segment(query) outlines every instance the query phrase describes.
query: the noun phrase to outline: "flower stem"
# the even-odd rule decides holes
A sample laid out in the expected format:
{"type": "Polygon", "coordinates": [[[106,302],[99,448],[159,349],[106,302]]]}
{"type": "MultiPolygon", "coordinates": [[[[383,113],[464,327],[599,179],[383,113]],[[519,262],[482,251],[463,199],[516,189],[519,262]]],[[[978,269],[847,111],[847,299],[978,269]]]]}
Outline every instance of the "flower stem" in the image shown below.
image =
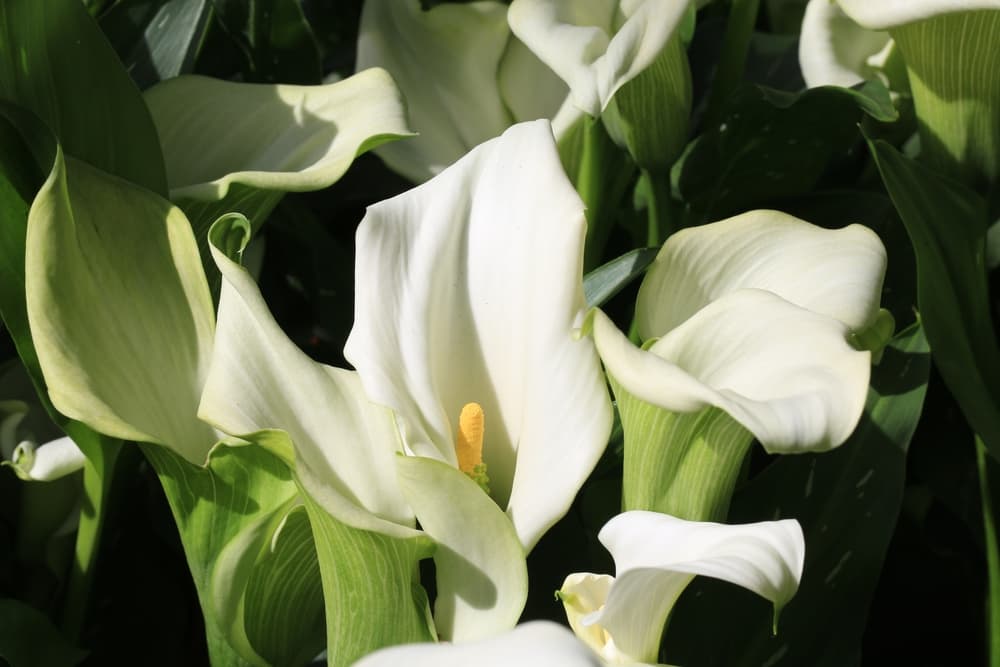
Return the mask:
{"type": "Polygon", "coordinates": [[[1000,667],[1000,549],[998,541],[993,499],[990,483],[990,467],[994,465],[987,457],[985,446],[979,435],[975,436],[977,464],[981,493],[984,537],[988,578],[987,624],[988,662],[989,667],[1000,667]]]}

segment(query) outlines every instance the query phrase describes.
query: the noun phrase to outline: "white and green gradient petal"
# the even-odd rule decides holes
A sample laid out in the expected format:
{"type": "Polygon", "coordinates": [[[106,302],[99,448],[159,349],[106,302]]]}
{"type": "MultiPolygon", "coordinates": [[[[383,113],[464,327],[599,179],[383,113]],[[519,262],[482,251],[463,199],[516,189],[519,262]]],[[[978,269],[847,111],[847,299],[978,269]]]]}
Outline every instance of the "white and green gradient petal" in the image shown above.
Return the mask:
{"type": "Polygon", "coordinates": [[[26,249],[26,301],[32,335],[51,400],[60,412],[112,437],[165,445],[191,462],[202,466],[217,437],[213,429],[195,418],[210,356],[214,325],[213,305],[190,224],[182,212],[155,194],[58,153],[51,174],[36,198],[29,213],[26,249]]]}
{"type": "Polygon", "coordinates": [[[355,322],[344,353],[357,370],[370,398],[397,411],[407,452],[456,465],[454,434],[462,406],[479,402],[485,413],[484,457],[495,502],[507,511],[527,551],[564,514],[606,445],[612,418],[610,402],[592,340],[575,336],[585,310],[582,282],[582,256],[585,227],[583,204],[563,173],[549,124],[540,120],[513,126],[498,138],[481,145],[432,180],[404,194],[370,207],[357,232],[355,322]]]}
{"type": "Polygon", "coordinates": [[[376,153],[393,169],[416,183],[423,182],[454,162],[476,145],[498,135],[512,123],[497,83],[498,72],[510,35],[506,20],[506,6],[497,2],[476,2],[465,4],[442,4],[423,12],[419,0],[369,0],[364,3],[357,52],[357,69],[379,67],[388,71],[397,83],[404,97],[410,126],[419,136],[381,147],[376,153]]]}
{"type": "Polygon", "coordinates": [[[463,643],[435,643],[413,644],[382,649],[354,663],[354,667],[395,667],[402,664],[411,667],[465,667],[472,665],[479,667],[509,667],[514,664],[523,667],[601,667],[602,661],[569,631],[563,626],[547,621],[535,621],[520,625],[507,633],[478,641],[463,643]]]}
{"type": "Polygon", "coordinates": [[[854,224],[838,230],[824,229],[779,211],[755,210],[718,222],[683,230],[671,236],[661,250],[641,286],[637,300],[636,315],[640,335],[645,339],[662,336],[681,324],[713,300],[739,289],[750,288],[769,291],[798,306],[837,319],[853,330],[860,331],[873,321],[878,312],[886,263],[886,252],[878,236],[866,227],[854,224]]]}
{"type": "Polygon", "coordinates": [[[610,664],[656,663],[663,629],[670,612],[678,597],[694,576],[703,575],[729,582],[751,590],[772,602],[777,613],[797,592],[804,562],[805,543],[800,526],[793,520],[736,525],[686,521],[655,512],[633,511],[616,516],[603,527],[598,537],[615,559],[616,576],[577,574],[568,576],[560,592],[571,625],[579,637],[610,664]]]}
{"type": "Polygon", "coordinates": [[[14,449],[9,461],[4,461],[3,465],[11,467],[17,476],[24,481],[52,481],[82,470],[86,459],[79,447],[69,437],[65,436],[51,441],[39,444],[29,440],[20,441],[14,449]]]}
{"type": "Polygon", "coordinates": [[[312,191],[327,187],[339,179],[357,155],[392,138],[410,135],[400,94],[391,77],[383,70],[371,68],[339,82],[314,86],[239,83],[192,75],[167,79],[143,94],[156,126],[164,154],[171,197],[210,201],[221,200],[235,183],[280,192],[312,191]]]}
{"type": "Polygon", "coordinates": [[[223,277],[214,350],[198,414],[221,431],[239,437],[266,430],[285,431],[294,448],[293,463],[298,480],[313,499],[338,520],[350,526],[403,538],[413,535],[414,517],[397,484],[394,458],[400,447],[390,411],[368,402],[355,373],[314,362],[290,340],[275,321],[249,273],[226,254],[243,246],[250,231],[245,219],[235,216],[218,220],[210,234],[212,255],[223,277]]]}

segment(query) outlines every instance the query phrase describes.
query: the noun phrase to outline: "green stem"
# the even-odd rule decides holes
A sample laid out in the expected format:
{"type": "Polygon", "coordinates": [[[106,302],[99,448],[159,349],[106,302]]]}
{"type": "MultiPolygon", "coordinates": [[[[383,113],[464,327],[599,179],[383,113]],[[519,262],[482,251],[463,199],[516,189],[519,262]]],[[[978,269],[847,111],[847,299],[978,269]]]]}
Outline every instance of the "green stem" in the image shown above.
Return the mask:
{"type": "Polygon", "coordinates": [[[1000,667],[1000,550],[998,546],[997,531],[990,485],[990,462],[987,458],[985,446],[978,434],[975,439],[977,462],[981,492],[984,536],[988,576],[988,601],[987,618],[988,666],[993,667],[1000,667]]]}
{"type": "Polygon", "coordinates": [[[84,452],[87,458],[84,465],[82,506],[76,540],[73,566],[70,573],[62,609],[61,626],[65,635],[73,640],[80,640],[89,607],[96,571],[99,565],[98,558],[108,515],[114,508],[113,497],[118,494],[120,483],[116,484],[116,471],[122,468],[126,462],[136,460],[135,456],[122,457],[122,442],[100,436],[78,423],[71,422],[65,426],[67,432],[84,452]]]}
{"type": "Polygon", "coordinates": [[[722,48],[704,119],[704,125],[708,127],[719,123],[722,118],[722,109],[731,92],[739,85],[744,72],[747,52],[758,14],[760,0],[733,0],[728,20],[722,48]]]}
{"type": "Polygon", "coordinates": [[[651,247],[659,247],[673,232],[677,231],[677,225],[673,219],[669,180],[669,174],[661,173],[643,169],[640,176],[642,186],[647,194],[647,233],[646,246],[651,247]]]}

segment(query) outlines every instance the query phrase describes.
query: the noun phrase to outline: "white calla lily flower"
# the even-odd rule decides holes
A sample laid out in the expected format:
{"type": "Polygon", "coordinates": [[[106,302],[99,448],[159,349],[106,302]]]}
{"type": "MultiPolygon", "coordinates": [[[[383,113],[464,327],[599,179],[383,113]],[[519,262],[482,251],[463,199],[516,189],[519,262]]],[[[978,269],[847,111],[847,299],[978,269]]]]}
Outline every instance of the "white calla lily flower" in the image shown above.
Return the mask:
{"type": "Polygon", "coordinates": [[[9,462],[4,462],[4,466],[8,464],[23,481],[52,481],[82,470],[86,459],[79,447],[67,436],[40,444],[27,440],[21,441],[14,449],[9,462]]]}
{"type": "Polygon", "coordinates": [[[403,664],[413,667],[465,667],[470,664],[479,667],[509,667],[514,664],[523,667],[600,667],[602,663],[584,644],[579,641],[564,627],[548,621],[536,621],[523,624],[502,635],[473,642],[459,644],[443,643],[413,644],[386,648],[373,653],[355,663],[353,667],[393,667],[403,664]]]}
{"type": "Polygon", "coordinates": [[[574,104],[592,117],[600,116],[618,89],[635,78],[658,58],[688,10],[688,2],[675,0],[602,0],[598,2],[581,3],[573,0],[514,0],[509,11],[508,20],[513,31],[537,56],[568,84],[574,104]]]}
{"type": "Polygon", "coordinates": [[[582,286],[582,254],[586,223],[582,203],[563,173],[548,122],[540,121],[513,126],[498,139],[485,143],[431,181],[400,196],[370,207],[358,230],[355,321],[344,354],[357,369],[369,397],[397,412],[406,451],[473,472],[482,463],[489,478],[490,495],[508,514],[525,549],[530,550],[545,531],[564,514],[606,445],[612,418],[609,397],[592,342],[575,334],[586,312],[582,286]],[[465,443],[466,408],[486,421],[478,443],[470,450],[465,443]]]}
{"type": "Polygon", "coordinates": [[[847,337],[875,321],[886,262],[885,250],[875,233],[856,224],[838,231],[825,230],[776,211],[754,211],[725,221],[681,231],[667,241],[641,285],[635,314],[640,335],[653,345],[641,349],[633,346],[603,313],[595,311],[592,319],[594,339],[609,374],[634,397],[673,412],[696,412],[710,406],[721,408],[759,439],[770,452],[822,451],[840,445],[852,432],[863,410],[870,370],[870,352],[853,349],[847,337]]]}
{"type": "Polygon", "coordinates": [[[804,80],[809,88],[827,85],[849,87],[876,76],[880,54],[892,45],[892,41],[887,32],[870,30],[859,25],[849,17],[837,3],[830,0],[810,0],[804,14],[799,43],[799,60],[804,80]]]}
{"type": "Polygon", "coordinates": [[[885,30],[951,13],[994,9],[1000,9],[1000,0],[837,0],[844,12],[860,25],[872,30],[885,30]]]}
{"type": "Polygon", "coordinates": [[[579,573],[568,575],[559,593],[571,627],[580,639],[611,665],[656,664],[664,625],[679,595],[696,575],[704,575],[739,585],[760,595],[774,604],[776,614],[796,593],[803,569],[805,546],[801,528],[795,520],[787,520],[738,525],[686,521],[656,512],[634,511],[617,515],[602,528],[599,538],[615,559],[616,576],[579,573]]]}
{"type": "Polygon", "coordinates": [[[497,136],[515,122],[551,118],[558,139],[581,115],[568,100],[568,87],[509,31],[506,5],[500,2],[482,1],[463,4],[441,4],[424,11],[419,0],[366,0],[362,13],[357,53],[357,68],[382,67],[393,76],[406,100],[409,121],[418,136],[381,147],[375,152],[393,169],[416,183],[426,181],[482,142],[497,136]]]}

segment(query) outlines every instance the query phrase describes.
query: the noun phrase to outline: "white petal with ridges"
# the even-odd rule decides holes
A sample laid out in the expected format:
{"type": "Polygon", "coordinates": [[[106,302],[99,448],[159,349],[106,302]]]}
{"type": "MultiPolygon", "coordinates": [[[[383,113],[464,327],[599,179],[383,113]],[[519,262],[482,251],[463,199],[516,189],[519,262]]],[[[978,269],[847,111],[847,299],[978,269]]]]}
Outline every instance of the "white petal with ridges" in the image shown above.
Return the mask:
{"type": "Polygon", "coordinates": [[[883,30],[948,13],[989,9],[1000,9],[1000,0],[837,0],[845,12],[857,23],[867,28],[875,30],[883,30]]]}
{"type": "Polygon", "coordinates": [[[686,521],[654,512],[634,511],[617,515],[602,528],[599,538],[615,559],[616,577],[602,606],[583,619],[582,624],[596,624],[607,630],[621,654],[642,662],[655,662],[665,621],[678,596],[695,575],[708,576],[742,586],[771,601],[777,611],[792,598],[797,590],[804,562],[805,543],[800,526],[793,520],[734,525],[686,521]]]}
{"type": "Polygon", "coordinates": [[[662,336],[686,320],[709,302],[743,287],[767,290],[801,307],[835,318],[854,330],[862,330],[878,313],[887,252],[879,239],[869,228],[854,224],[838,230],[826,230],[779,211],[756,210],[715,223],[683,230],[668,238],[643,282],[637,298],[636,315],[640,335],[645,339],[662,336]]]}
{"type": "Polygon", "coordinates": [[[357,233],[355,324],[345,348],[345,355],[357,369],[371,399],[397,410],[405,444],[412,453],[456,464],[454,434],[462,406],[477,401],[486,413],[484,454],[495,500],[506,508],[527,550],[563,514],[603,451],[611,423],[610,402],[592,343],[573,336],[585,308],[581,272],[585,223],[582,203],[563,173],[547,121],[514,125],[499,138],[481,145],[433,180],[402,195],[370,207],[357,233]]]}
{"type": "Polygon", "coordinates": [[[504,5],[497,2],[475,2],[467,4],[441,4],[426,12],[421,9],[419,0],[369,0],[364,3],[358,42],[357,68],[382,67],[393,76],[404,96],[411,128],[420,136],[382,147],[378,153],[392,168],[415,182],[423,182],[458,159],[474,146],[501,133],[512,121],[501,99],[497,83],[497,72],[510,34],[506,22],[504,5]]]}
{"type": "Polygon", "coordinates": [[[144,93],[163,148],[171,196],[213,201],[223,198],[232,184],[238,183],[262,189],[289,192],[317,190],[328,186],[340,178],[357,155],[389,139],[409,135],[404,106],[394,82],[384,70],[370,69],[338,82],[316,86],[280,85],[239,83],[192,75],[165,80],[144,93]]]}
{"type": "Polygon", "coordinates": [[[883,50],[890,40],[888,33],[863,28],[849,18],[837,4],[828,0],[810,0],[805,10],[799,43],[799,62],[807,86],[812,87],[827,85],[850,87],[872,77],[873,72],[868,63],[868,59],[883,50]]]}
{"type": "Polygon", "coordinates": [[[508,667],[515,665],[519,667],[601,667],[602,663],[584,644],[579,641],[564,627],[548,621],[535,621],[520,625],[505,634],[478,641],[458,644],[442,643],[413,644],[382,649],[356,662],[353,667],[395,667],[402,665],[410,667],[508,667]]]}
{"type": "Polygon", "coordinates": [[[636,398],[675,412],[693,412],[711,405],[724,410],[747,429],[771,452],[823,451],[839,445],[853,432],[863,410],[870,371],[870,352],[854,350],[846,340],[848,329],[837,320],[799,308],[766,291],[741,289],[711,303],[644,351],[634,346],[601,311],[594,311],[593,334],[608,373],[636,398]]]}
{"type": "Polygon", "coordinates": [[[687,9],[687,2],[672,0],[635,0],[620,3],[609,0],[581,4],[574,0],[515,0],[511,5],[508,18],[512,31],[569,85],[573,101],[580,109],[594,117],[599,116],[617,90],[634,78],[656,59],[681,21],[687,9]]]}
{"type": "Polygon", "coordinates": [[[394,461],[399,444],[390,412],[367,401],[355,373],[315,363],[288,339],[274,320],[250,274],[221,251],[219,246],[232,240],[224,237],[248,233],[246,227],[226,228],[239,218],[219,220],[210,233],[212,255],[223,276],[216,338],[209,372],[198,415],[229,435],[242,436],[266,429],[279,429],[287,433],[294,446],[296,475],[309,494],[337,519],[355,527],[405,537],[412,534],[413,515],[398,488],[394,461]]]}

